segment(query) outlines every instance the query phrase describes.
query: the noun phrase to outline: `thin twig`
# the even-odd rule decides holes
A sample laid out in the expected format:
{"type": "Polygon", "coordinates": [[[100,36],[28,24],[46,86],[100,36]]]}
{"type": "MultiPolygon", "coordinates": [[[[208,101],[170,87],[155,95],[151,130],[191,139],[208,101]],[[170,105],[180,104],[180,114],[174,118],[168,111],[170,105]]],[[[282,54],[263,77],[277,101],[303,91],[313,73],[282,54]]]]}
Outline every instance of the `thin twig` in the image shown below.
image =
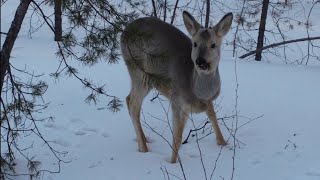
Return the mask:
{"type": "Polygon", "coordinates": [[[235,103],[235,121],[236,119],[235,125],[233,137],[234,137],[233,142],[233,148],[232,165],[232,169],[231,180],[233,180],[235,171],[235,165],[236,149],[236,145],[237,139],[236,141],[236,136],[238,129],[238,124],[239,120],[238,113],[238,94],[239,84],[237,70],[237,61],[235,60],[234,66],[234,70],[236,83],[235,96],[236,94],[235,103]]]}

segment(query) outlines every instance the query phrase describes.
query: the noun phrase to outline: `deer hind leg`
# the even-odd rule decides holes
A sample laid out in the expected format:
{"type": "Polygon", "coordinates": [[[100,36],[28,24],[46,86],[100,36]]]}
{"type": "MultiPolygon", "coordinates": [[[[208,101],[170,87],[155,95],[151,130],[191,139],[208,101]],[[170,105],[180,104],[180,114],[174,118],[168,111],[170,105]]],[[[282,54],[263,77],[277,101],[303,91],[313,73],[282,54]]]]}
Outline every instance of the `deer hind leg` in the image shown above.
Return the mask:
{"type": "Polygon", "coordinates": [[[172,107],[172,111],[173,116],[172,121],[173,141],[172,142],[172,150],[171,163],[176,163],[178,152],[180,148],[182,141],[182,136],[185,125],[187,118],[187,113],[180,109],[180,107],[176,107],[174,104],[172,107]]]}
{"type": "Polygon", "coordinates": [[[141,107],[143,100],[148,93],[149,91],[150,90],[146,87],[133,87],[130,92],[126,99],[128,110],[136,133],[139,151],[142,152],[148,152],[147,141],[141,125],[140,119],[140,115],[141,107]]]}
{"type": "Polygon", "coordinates": [[[208,117],[209,117],[210,121],[211,119],[212,126],[215,132],[217,143],[219,145],[226,145],[227,143],[224,139],[224,138],[222,134],[218,124],[216,115],[212,102],[210,102],[208,106],[207,112],[206,112],[208,117]]]}

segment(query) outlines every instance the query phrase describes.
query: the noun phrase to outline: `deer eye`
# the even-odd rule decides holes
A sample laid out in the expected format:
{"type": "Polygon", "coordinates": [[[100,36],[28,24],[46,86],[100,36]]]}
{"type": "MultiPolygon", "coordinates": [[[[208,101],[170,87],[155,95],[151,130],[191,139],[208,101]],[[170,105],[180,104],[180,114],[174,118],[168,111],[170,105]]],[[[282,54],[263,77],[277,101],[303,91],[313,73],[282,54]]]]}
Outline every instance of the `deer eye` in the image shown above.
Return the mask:
{"type": "Polygon", "coordinates": [[[195,41],[193,45],[195,47],[197,47],[197,43],[195,41]]]}
{"type": "Polygon", "coordinates": [[[216,46],[214,42],[210,47],[212,48],[216,48],[214,47],[216,46]]]}

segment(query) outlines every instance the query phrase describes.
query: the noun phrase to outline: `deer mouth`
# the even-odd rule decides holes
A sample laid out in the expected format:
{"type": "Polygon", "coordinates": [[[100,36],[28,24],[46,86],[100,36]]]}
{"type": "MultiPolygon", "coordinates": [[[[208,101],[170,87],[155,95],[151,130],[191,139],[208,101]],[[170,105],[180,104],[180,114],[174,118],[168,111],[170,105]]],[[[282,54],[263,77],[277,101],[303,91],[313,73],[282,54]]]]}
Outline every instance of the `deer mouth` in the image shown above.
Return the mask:
{"type": "Polygon", "coordinates": [[[198,64],[198,66],[201,70],[205,71],[209,69],[210,68],[210,64],[208,63],[200,63],[202,64],[198,64]]]}
{"type": "Polygon", "coordinates": [[[198,67],[200,70],[205,71],[209,70],[210,66],[210,65],[205,58],[201,57],[198,57],[195,62],[195,63],[198,67]]]}

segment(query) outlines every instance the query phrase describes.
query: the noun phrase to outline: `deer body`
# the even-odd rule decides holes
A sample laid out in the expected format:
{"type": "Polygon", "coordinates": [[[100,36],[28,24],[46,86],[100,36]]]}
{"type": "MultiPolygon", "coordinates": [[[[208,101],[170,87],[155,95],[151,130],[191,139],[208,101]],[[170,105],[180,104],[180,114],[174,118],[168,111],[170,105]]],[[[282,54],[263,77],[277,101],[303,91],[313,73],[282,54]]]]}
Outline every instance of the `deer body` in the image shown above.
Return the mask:
{"type": "Polygon", "coordinates": [[[140,152],[147,152],[148,150],[146,139],[140,123],[140,113],[142,102],[144,98],[153,87],[170,100],[172,109],[172,123],[173,137],[171,162],[176,162],[178,151],[181,145],[183,128],[190,112],[206,112],[211,121],[216,134],[217,143],[224,146],[226,143],[221,133],[213,106],[212,101],[219,96],[221,86],[218,65],[220,57],[220,47],[222,38],[230,28],[232,18],[232,14],[224,17],[218,24],[218,28],[202,28],[189,13],[185,12],[183,14],[185,24],[192,38],[191,39],[175,27],[160,20],[152,17],[140,18],[129,24],[121,36],[121,48],[123,57],[127,65],[131,81],[131,91],[126,100],[129,112],[137,135],[137,139],[140,152]],[[149,83],[152,76],[167,80],[165,82],[157,83],[149,83]],[[222,36],[218,35],[219,31],[224,31],[222,36]],[[224,18],[229,22],[223,22],[224,18]]]}

